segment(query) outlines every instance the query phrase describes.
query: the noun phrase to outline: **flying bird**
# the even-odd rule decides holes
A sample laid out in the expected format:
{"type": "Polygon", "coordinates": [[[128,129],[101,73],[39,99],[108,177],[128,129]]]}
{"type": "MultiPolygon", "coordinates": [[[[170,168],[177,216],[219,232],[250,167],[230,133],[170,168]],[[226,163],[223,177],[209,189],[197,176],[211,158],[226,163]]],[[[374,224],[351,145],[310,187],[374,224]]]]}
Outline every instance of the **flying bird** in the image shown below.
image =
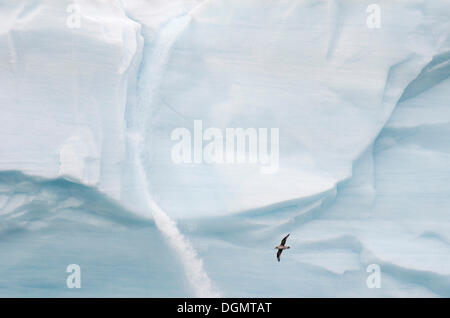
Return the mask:
{"type": "Polygon", "coordinates": [[[284,249],[288,249],[291,247],[289,246],[285,246],[287,238],[288,238],[290,234],[287,235],[287,236],[283,238],[280,245],[275,247],[275,249],[279,250],[277,252],[277,256],[278,262],[280,262],[280,258],[281,254],[284,249]]]}

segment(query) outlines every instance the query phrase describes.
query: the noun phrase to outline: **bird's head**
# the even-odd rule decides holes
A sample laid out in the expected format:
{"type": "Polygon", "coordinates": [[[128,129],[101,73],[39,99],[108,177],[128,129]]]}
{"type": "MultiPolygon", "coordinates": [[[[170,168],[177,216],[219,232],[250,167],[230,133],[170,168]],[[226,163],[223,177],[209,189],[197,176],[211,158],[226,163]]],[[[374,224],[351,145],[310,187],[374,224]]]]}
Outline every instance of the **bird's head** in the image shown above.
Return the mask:
{"type": "Polygon", "coordinates": [[[286,246],[286,249],[290,249],[290,246],[286,246]]]}

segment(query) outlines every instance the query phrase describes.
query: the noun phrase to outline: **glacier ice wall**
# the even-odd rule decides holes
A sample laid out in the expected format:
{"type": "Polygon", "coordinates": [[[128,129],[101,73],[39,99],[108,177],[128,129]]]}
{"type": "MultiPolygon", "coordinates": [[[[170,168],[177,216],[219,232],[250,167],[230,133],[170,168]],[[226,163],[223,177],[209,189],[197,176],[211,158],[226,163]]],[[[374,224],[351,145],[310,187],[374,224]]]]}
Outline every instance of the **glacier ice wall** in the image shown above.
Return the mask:
{"type": "MultiPolygon", "coordinates": [[[[417,45],[425,35],[410,30],[420,30],[425,22],[415,7],[405,10],[401,3],[390,5],[383,15],[383,27],[375,30],[366,28],[366,4],[362,2],[287,2],[283,4],[257,1],[207,1],[196,7],[189,14],[191,19],[172,47],[167,65],[163,71],[149,68],[153,80],[160,82],[157,92],[149,92],[154,89],[144,84],[139,91],[152,96],[147,136],[147,168],[153,193],[158,194],[161,206],[177,217],[220,215],[226,213],[253,209],[328,192],[339,182],[351,176],[352,163],[373,141],[387,120],[406,87],[439,50],[439,41],[417,45]],[[186,127],[192,131],[194,119],[201,119],[204,127],[235,127],[280,128],[280,165],[278,173],[267,175],[261,174],[258,166],[226,165],[173,165],[170,153],[174,142],[167,138],[176,127],[186,127]],[[401,21],[396,15],[402,9],[401,21]]],[[[147,50],[159,50],[158,41],[169,25],[163,27],[147,50]]],[[[147,19],[138,17],[133,17],[145,26],[147,19]]]]}
{"type": "Polygon", "coordinates": [[[449,146],[450,5],[444,1],[377,1],[381,9],[381,28],[369,29],[366,24],[368,1],[173,0],[72,1],[68,2],[46,1],[17,1],[0,5],[0,245],[0,296],[188,296],[387,296],[450,296],[450,247],[448,207],[450,203],[449,146]],[[171,132],[180,126],[192,130],[194,120],[202,120],[205,127],[276,127],[280,129],[280,171],[266,175],[252,165],[174,164],[171,159],[171,132]],[[65,266],[77,262],[83,270],[83,286],[79,291],[65,288],[65,266]],[[366,288],[367,264],[379,264],[382,271],[382,289],[366,288]],[[288,231],[291,248],[278,265],[271,247],[288,231]]]}
{"type": "Polygon", "coordinates": [[[1,94],[2,115],[0,120],[2,149],[0,166],[2,170],[19,170],[31,175],[49,178],[66,177],[87,185],[94,185],[112,197],[120,199],[121,185],[121,165],[125,156],[124,133],[125,128],[123,120],[128,93],[135,86],[139,55],[143,42],[140,32],[140,25],[126,17],[123,10],[117,5],[103,5],[98,1],[77,1],[73,7],[64,2],[48,1],[14,1],[2,5],[2,23],[0,27],[1,67],[1,94]],[[80,25],[70,21],[73,14],[80,14],[80,25]]]}

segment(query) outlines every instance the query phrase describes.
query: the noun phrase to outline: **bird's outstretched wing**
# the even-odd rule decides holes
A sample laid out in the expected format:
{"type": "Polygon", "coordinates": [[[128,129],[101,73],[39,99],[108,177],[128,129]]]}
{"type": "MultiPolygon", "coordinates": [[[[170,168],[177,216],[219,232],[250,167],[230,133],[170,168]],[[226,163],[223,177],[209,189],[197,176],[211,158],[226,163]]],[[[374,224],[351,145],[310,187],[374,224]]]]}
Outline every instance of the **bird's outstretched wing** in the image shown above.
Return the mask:
{"type": "Polygon", "coordinates": [[[283,250],[279,249],[277,253],[277,257],[279,263],[280,261],[280,256],[283,250]]]}
{"type": "Polygon", "coordinates": [[[281,242],[281,246],[284,246],[286,242],[286,241],[290,234],[287,235],[287,236],[283,238],[281,242]]]}

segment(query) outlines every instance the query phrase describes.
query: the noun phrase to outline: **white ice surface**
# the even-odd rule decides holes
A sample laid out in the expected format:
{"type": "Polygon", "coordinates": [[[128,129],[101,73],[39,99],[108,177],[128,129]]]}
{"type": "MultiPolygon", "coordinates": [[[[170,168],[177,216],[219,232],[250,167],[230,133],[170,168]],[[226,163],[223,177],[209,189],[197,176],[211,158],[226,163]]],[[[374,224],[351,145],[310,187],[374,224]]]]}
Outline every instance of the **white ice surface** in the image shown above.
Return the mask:
{"type": "Polygon", "coordinates": [[[245,0],[177,1],[150,0],[73,1],[81,10],[80,29],[67,26],[69,2],[44,0],[40,1],[6,1],[0,8],[0,291],[3,296],[304,296],[450,296],[450,139],[450,35],[450,3],[446,1],[377,1],[381,8],[381,29],[368,29],[366,23],[368,1],[245,0]],[[191,130],[197,118],[207,127],[280,128],[280,167],[278,173],[265,175],[252,165],[174,164],[171,159],[171,130],[182,126],[191,130]],[[79,263],[86,273],[82,290],[72,291],[65,287],[65,265],[79,263]],[[366,288],[366,267],[373,262],[381,266],[383,283],[380,289],[366,288]],[[287,232],[291,249],[283,253],[282,262],[277,264],[273,248],[287,232]]]}

